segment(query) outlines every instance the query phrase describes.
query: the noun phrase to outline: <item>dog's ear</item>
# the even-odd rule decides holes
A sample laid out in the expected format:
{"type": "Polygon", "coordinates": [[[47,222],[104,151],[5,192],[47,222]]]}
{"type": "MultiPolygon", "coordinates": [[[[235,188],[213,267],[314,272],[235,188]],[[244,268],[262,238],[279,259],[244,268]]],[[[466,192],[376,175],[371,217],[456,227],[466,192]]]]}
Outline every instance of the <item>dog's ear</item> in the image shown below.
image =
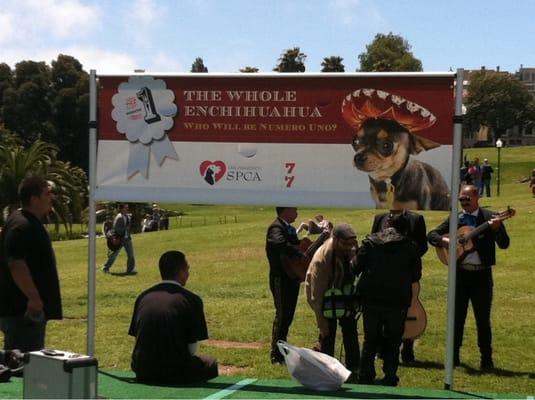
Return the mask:
{"type": "Polygon", "coordinates": [[[432,149],[440,146],[440,143],[435,142],[431,140],[414,134],[410,134],[410,154],[418,154],[422,151],[432,149]]]}

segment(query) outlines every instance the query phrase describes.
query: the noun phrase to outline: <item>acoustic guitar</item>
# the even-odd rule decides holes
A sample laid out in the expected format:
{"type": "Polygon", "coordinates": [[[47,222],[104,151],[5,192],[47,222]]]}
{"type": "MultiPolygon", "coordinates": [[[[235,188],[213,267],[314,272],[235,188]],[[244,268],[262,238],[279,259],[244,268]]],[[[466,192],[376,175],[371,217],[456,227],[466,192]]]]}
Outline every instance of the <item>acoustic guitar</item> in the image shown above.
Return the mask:
{"type": "Polygon", "coordinates": [[[283,260],[283,268],[286,274],[293,280],[304,282],[309,263],[317,249],[330,237],[330,231],[323,231],[313,243],[309,238],[302,238],[298,246],[297,246],[300,252],[304,254],[304,257],[288,257],[283,260]]]}
{"type": "MultiPolygon", "coordinates": [[[[466,226],[460,227],[457,231],[457,236],[456,259],[461,262],[468,254],[477,250],[472,240],[472,239],[490,227],[489,221],[486,222],[476,227],[466,226]]],[[[448,247],[435,247],[436,252],[439,259],[444,265],[448,265],[449,257],[449,251],[448,247]]],[[[505,220],[514,216],[516,211],[509,207],[507,209],[492,217],[493,219],[497,219],[501,221],[505,220]]],[[[448,237],[448,235],[443,235],[443,237],[448,237]]]]}
{"type": "Polygon", "coordinates": [[[407,312],[404,329],[403,339],[415,339],[421,336],[425,331],[427,324],[427,316],[422,304],[419,299],[420,285],[419,281],[412,283],[412,297],[411,304],[407,312]]]}

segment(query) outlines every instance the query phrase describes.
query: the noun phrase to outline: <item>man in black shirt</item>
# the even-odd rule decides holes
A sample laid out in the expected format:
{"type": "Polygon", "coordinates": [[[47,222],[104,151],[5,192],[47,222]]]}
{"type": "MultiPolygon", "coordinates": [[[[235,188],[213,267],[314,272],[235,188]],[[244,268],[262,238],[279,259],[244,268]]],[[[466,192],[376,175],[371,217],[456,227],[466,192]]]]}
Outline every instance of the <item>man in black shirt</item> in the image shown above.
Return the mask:
{"type": "Polygon", "coordinates": [[[218,376],[217,361],[211,357],[196,355],[197,342],[208,338],[207,327],[201,298],[184,287],[189,277],[189,265],[184,254],[178,251],[169,251],[160,256],[159,265],[162,282],[144,291],[136,300],[128,334],[136,338],[131,365],[138,381],[169,384],[185,384],[205,381],[218,376]]]}
{"type": "Polygon", "coordinates": [[[0,327],[4,334],[4,349],[18,349],[24,352],[39,350],[44,348],[47,319],[62,319],[62,308],[59,283],[54,252],[49,235],[42,222],[51,211],[54,197],[48,182],[43,177],[30,177],[23,180],[19,187],[19,197],[23,208],[13,212],[8,218],[0,235],[0,327]]]}
{"type": "MultiPolygon", "coordinates": [[[[382,213],[375,216],[371,231],[371,233],[376,233],[381,231],[388,227],[388,220],[396,214],[401,214],[407,219],[408,225],[407,237],[415,242],[421,259],[428,250],[426,227],[424,216],[408,210],[391,210],[387,213],[382,213]]],[[[402,361],[406,364],[410,364],[415,362],[414,347],[414,339],[403,339],[402,344],[401,355],[402,361]]]]}
{"type": "Polygon", "coordinates": [[[363,320],[364,340],[359,377],[359,383],[366,384],[373,383],[376,375],[374,363],[378,343],[383,342],[383,371],[385,375],[380,384],[390,386],[397,386],[399,380],[397,376],[399,361],[399,349],[402,339],[407,311],[412,301],[412,284],[419,281],[421,277],[421,261],[416,243],[407,237],[408,227],[408,219],[403,214],[394,214],[388,221],[388,227],[379,232],[367,236],[363,241],[356,258],[356,271],[360,276],[357,286],[357,292],[361,297],[363,308],[363,320]]]}

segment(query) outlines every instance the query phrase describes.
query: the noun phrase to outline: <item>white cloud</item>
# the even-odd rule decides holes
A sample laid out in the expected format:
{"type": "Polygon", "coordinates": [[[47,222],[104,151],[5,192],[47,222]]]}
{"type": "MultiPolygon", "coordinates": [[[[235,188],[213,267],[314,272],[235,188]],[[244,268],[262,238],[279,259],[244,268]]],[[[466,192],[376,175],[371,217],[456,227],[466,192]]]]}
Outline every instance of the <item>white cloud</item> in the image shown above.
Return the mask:
{"type": "Polygon", "coordinates": [[[373,3],[367,0],[331,0],[331,10],[337,19],[344,25],[354,27],[356,26],[363,27],[367,30],[372,28],[376,31],[380,31],[389,25],[387,22],[373,3]]]}
{"type": "Polygon", "coordinates": [[[133,22],[136,27],[147,27],[151,25],[157,18],[158,11],[156,3],[152,0],[135,0],[133,3],[131,8],[132,12],[127,15],[128,20],[133,22]]]}
{"type": "Polygon", "coordinates": [[[71,55],[81,62],[85,71],[89,72],[89,70],[94,69],[99,73],[130,73],[134,71],[134,69],[140,68],[139,61],[135,59],[131,56],[125,53],[106,50],[90,47],[67,47],[62,53],[71,55]]]}
{"type": "MultiPolygon", "coordinates": [[[[16,25],[12,24],[9,33],[13,39],[13,44],[38,43],[46,43],[54,39],[75,38],[84,36],[96,29],[100,25],[101,12],[98,7],[84,4],[79,0],[27,0],[6,2],[2,9],[3,15],[13,21],[17,21],[16,25]]],[[[2,27],[1,30],[8,30],[9,28],[2,27]]]]}
{"type": "Polygon", "coordinates": [[[185,72],[189,71],[189,67],[186,67],[184,63],[176,59],[171,57],[167,54],[162,52],[158,52],[150,57],[150,63],[146,66],[139,66],[145,69],[148,73],[153,72],[167,72],[172,73],[185,72]]]}
{"type": "Polygon", "coordinates": [[[164,19],[164,9],[158,5],[156,1],[152,0],[134,0],[129,8],[131,12],[123,14],[123,30],[126,32],[135,32],[136,42],[137,46],[143,46],[146,48],[150,48],[154,47],[154,39],[155,33],[164,19]]]}
{"type": "Polygon", "coordinates": [[[59,54],[67,54],[77,59],[82,64],[85,71],[89,72],[90,69],[96,69],[98,73],[128,73],[139,67],[139,62],[131,56],[124,53],[105,50],[89,47],[75,47],[74,46],[61,48],[23,49],[8,49],[2,52],[2,58],[0,62],[5,62],[13,68],[16,63],[24,60],[43,61],[50,65],[52,60],[56,60],[59,54]]]}
{"type": "Polygon", "coordinates": [[[34,11],[38,12],[41,19],[43,28],[48,30],[54,35],[61,38],[65,38],[74,35],[84,35],[93,30],[98,25],[100,18],[100,11],[97,7],[83,4],[78,0],[29,0],[27,4],[34,11]]]}
{"type": "Polygon", "coordinates": [[[10,14],[0,13],[0,43],[5,42],[9,42],[7,41],[11,40],[14,35],[14,29],[13,18],[10,14]]]}

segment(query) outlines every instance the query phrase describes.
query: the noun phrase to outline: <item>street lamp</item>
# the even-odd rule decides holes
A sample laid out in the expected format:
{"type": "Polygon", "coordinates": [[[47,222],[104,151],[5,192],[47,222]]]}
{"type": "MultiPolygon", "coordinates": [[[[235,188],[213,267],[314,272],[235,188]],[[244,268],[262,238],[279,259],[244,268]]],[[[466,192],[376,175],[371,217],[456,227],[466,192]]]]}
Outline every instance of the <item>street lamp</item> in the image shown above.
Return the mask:
{"type": "Polygon", "coordinates": [[[497,195],[499,198],[500,194],[500,172],[501,170],[500,165],[501,161],[500,154],[501,148],[503,147],[503,143],[500,138],[498,138],[495,144],[498,151],[498,155],[497,176],[497,195]]]}

